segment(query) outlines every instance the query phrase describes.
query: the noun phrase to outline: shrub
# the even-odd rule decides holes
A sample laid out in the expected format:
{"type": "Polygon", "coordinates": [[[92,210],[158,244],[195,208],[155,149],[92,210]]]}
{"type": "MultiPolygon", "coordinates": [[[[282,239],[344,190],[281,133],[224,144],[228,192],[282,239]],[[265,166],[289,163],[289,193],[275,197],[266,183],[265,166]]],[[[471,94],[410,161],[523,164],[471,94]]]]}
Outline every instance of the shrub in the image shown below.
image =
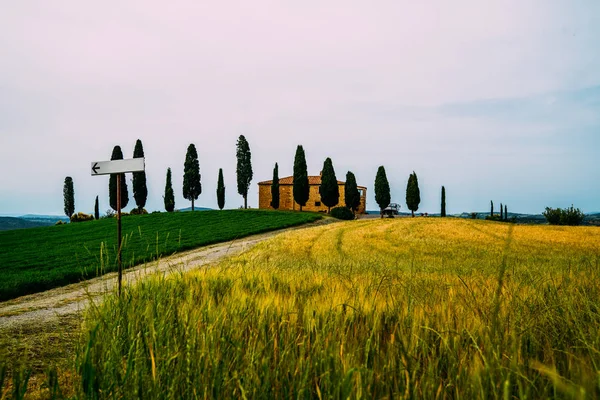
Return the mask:
{"type": "Polygon", "coordinates": [[[115,217],[116,213],[114,210],[110,209],[108,209],[105,214],[102,218],[111,218],[115,217]]]}
{"type": "Polygon", "coordinates": [[[94,220],[94,216],[90,214],[86,214],[82,212],[77,212],[79,213],[75,213],[70,217],[70,221],[73,222],[82,222],[94,220]]]}
{"type": "Polygon", "coordinates": [[[133,208],[130,212],[129,214],[134,215],[143,215],[148,214],[147,210],[143,208],[141,209],[137,208],[133,208]]]}
{"type": "Polygon", "coordinates": [[[355,217],[351,210],[346,207],[336,207],[331,210],[331,216],[338,219],[347,220],[353,220],[355,217]]]}
{"type": "Polygon", "coordinates": [[[57,225],[61,225],[65,224],[65,222],[61,220],[59,220],[54,224],[57,225]]]}
{"type": "Polygon", "coordinates": [[[543,214],[546,219],[550,225],[566,225],[573,226],[580,225],[585,217],[585,216],[580,209],[572,207],[565,209],[558,208],[554,209],[547,206],[543,214]]]}
{"type": "Polygon", "coordinates": [[[491,221],[495,221],[502,222],[503,220],[503,219],[499,214],[495,214],[493,215],[489,215],[485,217],[485,219],[491,221]]]}

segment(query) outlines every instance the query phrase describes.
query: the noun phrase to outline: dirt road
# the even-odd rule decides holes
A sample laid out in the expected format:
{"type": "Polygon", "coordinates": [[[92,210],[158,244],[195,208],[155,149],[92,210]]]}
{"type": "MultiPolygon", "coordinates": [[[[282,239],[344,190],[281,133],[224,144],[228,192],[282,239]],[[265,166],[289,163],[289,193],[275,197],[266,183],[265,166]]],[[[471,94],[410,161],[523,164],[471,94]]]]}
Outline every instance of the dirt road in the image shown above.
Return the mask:
{"type": "MultiPolygon", "coordinates": [[[[97,301],[106,293],[112,291],[116,283],[117,273],[110,273],[97,278],[0,303],[0,331],[7,329],[12,330],[21,326],[40,324],[56,323],[62,318],[82,312],[91,300],[97,301]]],[[[325,218],[313,223],[300,226],[252,236],[241,239],[204,247],[178,254],[128,269],[123,272],[123,284],[132,284],[147,275],[159,272],[166,274],[185,271],[207,265],[241,253],[247,250],[256,244],[283,232],[298,229],[335,222],[330,218],[325,218]]]]}

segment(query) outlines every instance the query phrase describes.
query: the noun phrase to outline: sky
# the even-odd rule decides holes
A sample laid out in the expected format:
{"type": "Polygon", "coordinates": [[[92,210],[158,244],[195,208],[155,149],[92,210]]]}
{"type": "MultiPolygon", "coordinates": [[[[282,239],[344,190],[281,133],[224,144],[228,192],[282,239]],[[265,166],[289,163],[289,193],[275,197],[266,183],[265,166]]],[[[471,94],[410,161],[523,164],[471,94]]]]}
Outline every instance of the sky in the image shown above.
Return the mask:
{"type": "MultiPolygon", "coordinates": [[[[90,162],[109,160],[114,146],[120,145],[126,158],[132,157],[136,139],[143,140],[148,181],[148,210],[162,210],[166,168],[172,168],[177,209],[191,206],[182,196],[183,165],[188,144],[197,145],[203,191],[195,206],[216,208],[216,185],[219,167],[224,169],[227,209],[244,204],[236,188],[235,142],[242,133],[250,144],[254,176],[248,198],[250,207],[258,206],[258,182],[271,179],[274,164],[278,161],[280,177],[292,175],[295,148],[301,143],[306,153],[309,175],[318,175],[326,157],[331,157],[338,179],[343,180],[350,169],[368,190],[367,209],[376,210],[373,186],[378,166],[385,166],[393,200],[406,211],[405,192],[409,174],[416,171],[421,191],[420,212],[439,213],[441,185],[446,187],[448,213],[489,210],[490,201],[507,204],[511,212],[540,213],[547,207],[577,206],[585,212],[600,212],[600,50],[600,3],[596,0],[545,0],[317,1],[108,1],[94,3],[71,0],[47,1],[27,0],[3,4],[0,23],[0,214],[63,214],[63,180],[70,175],[74,181],[76,210],[91,213],[98,194],[101,212],[108,209],[108,176],[91,176],[90,162]]],[[[135,207],[130,185],[129,209],[135,207]]]]}

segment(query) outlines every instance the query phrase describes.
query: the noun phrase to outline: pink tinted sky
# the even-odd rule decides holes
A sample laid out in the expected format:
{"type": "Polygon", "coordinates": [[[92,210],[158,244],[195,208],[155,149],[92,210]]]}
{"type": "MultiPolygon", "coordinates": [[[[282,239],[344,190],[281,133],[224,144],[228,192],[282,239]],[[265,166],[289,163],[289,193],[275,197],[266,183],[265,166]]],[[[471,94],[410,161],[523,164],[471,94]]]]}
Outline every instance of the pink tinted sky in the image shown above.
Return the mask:
{"type": "Polygon", "coordinates": [[[161,209],[166,168],[172,167],[177,208],[190,206],[181,196],[183,163],[188,143],[197,144],[204,190],[197,205],[216,208],[215,191],[218,168],[224,168],[227,191],[226,207],[233,208],[243,203],[235,188],[235,141],[241,133],[248,138],[253,154],[254,178],[249,204],[257,206],[257,181],[270,179],[274,163],[279,161],[281,177],[291,174],[296,144],[305,146],[310,174],[318,174],[325,157],[332,157],[339,180],[351,169],[360,183],[369,187],[369,208],[374,210],[373,183],[378,165],[386,166],[394,200],[404,205],[405,182],[413,169],[420,177],[423,211],[438,212],[440,185],[447,187],[449,212],[486,210],[490,200],[507,203],[514,212],[541,212],[546,205],[565,207],[573,203],[587,211],[600,211],[600,174],[596,160],[600,139],[600,4],[596,1],[549,2],[541,1],[397,1],[365,2],[350,1],[156,2],[104,2],[93,5],[75,1],[9,3],[0,15],[0,169],[0,213],[62,213],[62,183],[67,174],[75,179],[76,210],[91,212],[95,195],[100,195],[102,211],[108,208],[107,177],[90,177],[89,162],[108,158],[117,143],[130,158],[136,138],[142,139],[146,151],[150,209],[161,209]]]}

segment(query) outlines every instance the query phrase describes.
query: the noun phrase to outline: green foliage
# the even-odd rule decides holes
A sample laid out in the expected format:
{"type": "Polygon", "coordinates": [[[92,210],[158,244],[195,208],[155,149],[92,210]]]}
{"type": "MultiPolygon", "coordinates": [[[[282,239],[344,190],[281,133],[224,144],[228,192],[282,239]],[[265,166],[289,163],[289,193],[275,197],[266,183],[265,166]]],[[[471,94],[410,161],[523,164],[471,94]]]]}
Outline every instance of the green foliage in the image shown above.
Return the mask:
{"type": "Polygon", "coordinates": [[[168,212],[173,212],[175,207],[175,203],[174,192],[172,186],[172,181],[171,170],[169,167],[167,170],[166,176],[165,193],[163,197],[164,201],[165,210],[168,212]]]}
{"type": "Polygon", "coordinates": [[[310,191],[305,154],[302,145],[298,145],[295,155],[293,173],[293,193],[294,201],[299,204],[301,212],[303,206],[305,206],[309,198],[309,189],[310,191]]]}
{"type": "Polygon", "coordinates": [[[493,218],[494,214],[494,205],[493,201],[489,202],[491,203],[490,216],[492,216],[493,218]]]}
{"type": "Polygon", "coordinates": [[[273,176],[271,188],[271,197],[272,199],[270,204],[273,209],[278,209],[280,204],[280,190],[279,181],[278,168],[278,164],[276,163],[274,168],[273,171],[273,176]]]}
{"type": "Polygon", "coordinates": [[[244,208],[247,209],[247,195],[251,181],[253,177],[253,174],[251,162],[251,152],[247,141],[244,135],[240,135],[237,142],[236,150],[237,164],[236,169],[238,194],[242,195],[244,199],[244,208]]]}
{"type": "Polygon", "coordinates": [[[77,222],[85,222],[94,220],[94,216],[90,214],[82,213],[84,212],[78,212],[80,213],[75,213],[70,217],[70,221],[74,223],[77,222]]]}
{"type": "Polygon", "coordinates": [[[576,226],[582,223],[585,216],[580,209],[572,207],[565,209],[558,208],[554,209],[547,206],[543,214],[550,225],[561,225],[576,226]]]}
{"type": "Polygon", "coordinates": [[[508,216],[507,205],[504,205],[504,217],[507,222],[508,220],[508,216]]]}
{"type": "Polygon", "coordinates": [[[65,216],[70,217],[73,215],[75,207],[74,196],[74,192],[73,181],[71,177],[67,176],[65,179],[63,188],[64,208],[65,216]]]}
{"type": "Polygon", "coordinates": [[[59,220],[54,224],[57,225],[64,225],[65,223],[64,221],[60,220],[59,220]]]}
{"type": "MultiPolygon", "coordinates": [[[[143,209],[146,205],[148,190],[147,191],[146,174],[145,170],[140,172],[133,172],[133,191],[134,197],[136,204],[139,209],[143,209]]],[[[142,143],[139,138],[136,142],[133,155],[133,158],[144,158],[144,152],[142,143]]]]}
{"type": "Polygon", "coordinates": [[[184,166],[183,189],[183,197],[188,200],[191,201],[192,211],[194,211],[194,201],[198,198],[202,191],[200,170],[199,167],[198,155],[194,144],[189,144],[187,151],[184,166]]]}
{"type": "Polygon", "coordinates": [[[500,220],[504,220],[504,210],[503,205],[504,204],[500,203],[500,220]]]}
{"type": "Polygon", "coordinates": [[[321,202],[328,207],[328,211],[330,211],[332,207],[339,203],[339,188],[333,165],[331,160],[328,156],[325,161],[323,167],[321,179],[321,184],[319,187],[319,193],[321,198],[321,202]]]}
{"type": "Polygon", "coordinates": [[[132,215],[144,215],[148,214],[148,211],[146,209],[142,208],[143,209],[137,208],[133,208],[130,212],[129,214],[132,215]]]}
{"type": "MultiPolygon", "coordinates": [[[[111,218],[104,218],[92,224],[68,224],[57,229],[53,226],[0,232],[0,301],[61,286],[116,270],[116,221],[111,218]]],[[[143,215],[131,215],[122,219],[123,243],[123,265],[127,267],[162,256],[206,245],[314,221],[323,217],[314,213],[298,213],[282,211],[256,210],[224,210],[193,213],[162,213],[143,215]]]]}
{"type": "Polygon", "coordinates": [[[501,215],[496,214],[492,215],[489,215],[485,217],[485,220],[491,221],[495,221],[500,222],[505,220],[500,216],[501,215]]]}
{"type": "Polygon", "coordinates": [[[411,210],[412,217],[414,217],[414,212],[418,210],[421,199],[420,198],[420,191],[418,183],[418,179],[416,174],[413,170],[413,173],[409,177],[406,192],[406,201],[408,209],[411,210]]]}
{"type": "Polygon", "coordinates": [[[349,208],[345,207],[336,207],[332,209],[331,208],[331,213],[330,213],[332,217],[343,220],[353,220],[355,217],[354,213],[349,208]]]}
{"type": "Polygon", "coordinates": [[[96,196],[95,200],[94,211],[94,216],[96,220],[100,219],[99,210],[99,196],[96,196]]]}
{"type": "Polygon", "coordinates": [[[375,183],[375,199],[380,209],[381,214],[383,217],[383,211],[390,203],[391,199],[390,188],[384,167],[383,166],[379,166],[376,176],[375,183]]]}
{"type": "Polygon", "coordinates": [[[349,170],[346,175],[346,179],[344,191],[344,199],[346,207],[355,212],[357,211],[360,205],[360,194],[357,185],[355,175],[349,170]]]}
{"type": "Polygon", "coordinates": [[[225,202],[225,189],[223,173],[222,168],[219,169],[217,187],[216,191],[217,197],[217,201],[219,209],[221,210],[224,208],[225,202]]]}
{"type": "MultiPolygon", "coordinates": [[[[126,181],[125,174],[111,174],[109,180],[109,201],[110,207],[117,212],[117,176],[121,177],[120,181],[121,193],[121,209],[124,209],[128,204],[129,198],[127,185],[126,181]]],[[[117,144],[113,149],[111,160],[119,160],[123,159],[123,154],[121,148],[117,144]]]]}
{"type": "Polygon", "coordinates": [[[446,193],[445,188],[446,187],[442,186],[441,199],[441,217],[446,217],[446,193]]]}

